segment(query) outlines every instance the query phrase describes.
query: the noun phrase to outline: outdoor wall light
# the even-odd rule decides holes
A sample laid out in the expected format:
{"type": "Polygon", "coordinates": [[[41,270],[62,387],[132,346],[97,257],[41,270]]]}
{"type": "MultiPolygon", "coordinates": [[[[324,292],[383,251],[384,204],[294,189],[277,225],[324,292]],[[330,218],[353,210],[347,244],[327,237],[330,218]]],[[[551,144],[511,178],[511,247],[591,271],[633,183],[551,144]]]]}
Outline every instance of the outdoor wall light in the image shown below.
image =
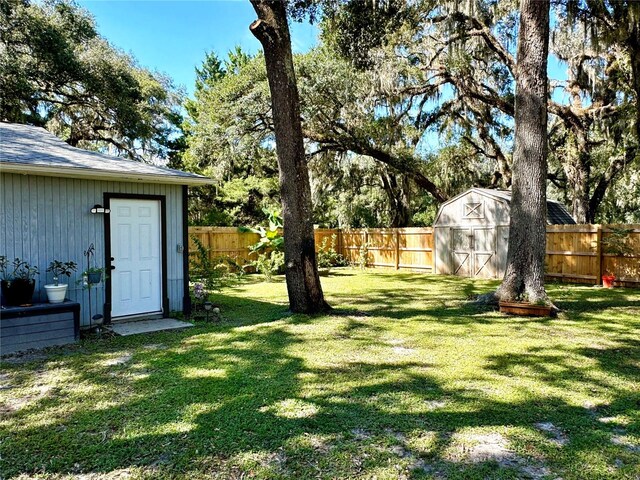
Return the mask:
{"type": "Polygon", "coordinates": [[[91,208],[90,213],[95,214],[107,214],[111,213],[109,208],[105,208],[101,205],[100,204],[96,204],[91,208]]]}

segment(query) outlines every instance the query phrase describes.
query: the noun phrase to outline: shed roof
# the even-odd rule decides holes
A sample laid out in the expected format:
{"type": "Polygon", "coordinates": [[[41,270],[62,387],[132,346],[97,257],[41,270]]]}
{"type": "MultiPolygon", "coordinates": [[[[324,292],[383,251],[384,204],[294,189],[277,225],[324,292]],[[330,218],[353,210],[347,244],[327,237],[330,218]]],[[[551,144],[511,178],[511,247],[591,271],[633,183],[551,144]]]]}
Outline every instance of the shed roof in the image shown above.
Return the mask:
{"type": "MultiPolygon", "coordinates": [[[[577,224],[563,204],[555,200],[547,199],[547,224],[551,225],[562,224],[577,224]]],[[[485,196],[493,198],[510,204],[512,195],[510,191],[493,189],[479,188],[471,188],[446,202],[442,205],[440,211],[442,211],[442,208],[449,203],[471,192],[475,192],[485,196]]],[[[436,221],[437,222],[439,216],[439,212],[436,221]]]]}
{"type": "Polygon", "coordinates": [[[212,180],[204,176],[149,164],[72,147],[43,128],[20,124],[0,122],[0,172],[102,180],[189,185],[211,184],[212,180]]]}

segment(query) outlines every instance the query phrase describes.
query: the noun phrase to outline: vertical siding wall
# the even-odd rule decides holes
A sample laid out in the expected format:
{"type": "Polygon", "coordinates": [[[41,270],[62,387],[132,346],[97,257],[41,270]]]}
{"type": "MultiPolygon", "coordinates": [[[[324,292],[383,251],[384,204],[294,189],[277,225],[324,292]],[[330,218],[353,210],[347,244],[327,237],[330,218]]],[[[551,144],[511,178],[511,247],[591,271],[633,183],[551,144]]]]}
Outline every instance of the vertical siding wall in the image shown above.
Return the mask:
{"type": "MultiPolygon", "coordinates": [[[[46,302],[45,284],[52,282],[51,274],[45,271],[52,260],[73,261],[79,264],[78,271],[70,277],[67,297],[81,304],[81,325],[89,324],[88,292],[75,282],[81,278],[80,274],[86,267],[86,258],[82,254],[92,242],[95,247],[95,266],[104,267],[104,214],[90,214],[90,208],[96,204],[103,204],[104,192],[155,195],[166,195],[167,259],[168,293],[170,310],[183,310],[183,254],[178,252],[178,245],[183,243],[182,230],[182,188],[178,185],[150,184],[98,181],[39,176],[8,174],[0,174],[0,255],[5,255],[10,259],[18,257],[38,266],[40,273],[36,278],[36,292],[33,300],[46,302]]],[[[91,291],[92,300],[91,314],[103,313],[104,282],[91,291]]]]}

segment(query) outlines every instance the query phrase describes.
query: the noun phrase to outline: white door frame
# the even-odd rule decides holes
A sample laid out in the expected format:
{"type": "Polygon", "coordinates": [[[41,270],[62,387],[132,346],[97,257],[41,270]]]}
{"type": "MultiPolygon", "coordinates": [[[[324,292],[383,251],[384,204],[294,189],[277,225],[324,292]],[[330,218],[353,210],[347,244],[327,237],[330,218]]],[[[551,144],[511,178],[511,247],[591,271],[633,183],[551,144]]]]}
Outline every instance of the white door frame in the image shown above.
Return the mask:
{"type": "MultiPolygon", "coordinates": [[[[130,316],[144,315],[145,313],[154,314],[161,314],[165,317],[168,313],[167,274],[167,250],[166,245],[167,239],[166,224],[166,197],[161,195],[122,194],[117,193],[104,193],[105,208],[111,208],[111,199],[126,200],[145,200],[158,201],[160,205],[160,223],[159,227],[160,245],[160,258],[161,278],[160,280],[161,288],[160,298],[161,310],[153,312],[144,312],[134,313],[130,316]]],[[[105,265],[108,277],[106,281],[106,286],[105,321],[110,322],[112,318],[112,312],[113,276],[112,272],[117,268],[117,263],[114,265],[112,253],[111,236],[111,225],[110,214],[106,214],[104,222],[105,224],[105,265]]],[[[117,319],[129,317],[129,315],[117,316],[117,319]]]]}

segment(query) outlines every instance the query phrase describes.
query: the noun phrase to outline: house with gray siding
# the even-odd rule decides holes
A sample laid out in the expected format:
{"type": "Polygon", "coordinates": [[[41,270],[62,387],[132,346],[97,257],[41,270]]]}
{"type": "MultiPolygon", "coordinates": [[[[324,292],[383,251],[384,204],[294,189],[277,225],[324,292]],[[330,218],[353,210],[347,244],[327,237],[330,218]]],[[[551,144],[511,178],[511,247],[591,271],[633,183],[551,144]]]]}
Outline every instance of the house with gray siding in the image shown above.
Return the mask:
{"type": "Polygon", "coordinates": [[[92,243],[95,247],[94,266],[106,268],[107,278],[91,290],[91,314],[103,314],[106,321],[116,321],[140,317],[166,317],[173,311],[183,311],[189,308],[187,207],[188,187],[212,183],[206,177],[72,147],[42,128],[18,124],[0,123],[0,254],[10,259],[18,257],[40,268],[33,301],[47,302],[43,286],[52,280],[46,270],[52,260],[75,261],[79,269],[69,280],[67,298],[81,305],[81,325],[89,325],[89,292],[83,287],[80,272],[85,269],[87,261],[83,254],[92,243]]]}

